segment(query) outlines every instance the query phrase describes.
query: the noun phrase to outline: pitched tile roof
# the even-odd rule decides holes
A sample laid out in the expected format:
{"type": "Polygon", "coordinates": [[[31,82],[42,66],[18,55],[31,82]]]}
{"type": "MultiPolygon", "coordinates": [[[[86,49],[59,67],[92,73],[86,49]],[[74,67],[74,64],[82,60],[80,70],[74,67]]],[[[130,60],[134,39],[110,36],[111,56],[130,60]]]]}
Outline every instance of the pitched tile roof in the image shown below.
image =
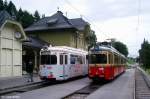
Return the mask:
{"type": "Polygon", "coordinates": [[[69,20],[72,24],[73,26],[77,28],[77,29],[81,31],[84,30],[85,26],[88,25],[89,25],[89,23],[85,21],[81,18],[77,18],[75,19],[69,19],[69,20]]]}
{"type": "Polygon", "coordinates": [[[65,17],[61,11],[56,11],[58,12],[53,15],[52,16],[43,18],[37,22],[33,24],[24,30],[27,31],[34,31],[43,30],[58,29],[71,28],[75,28],[73,26],[69,21],[67,17],[65,17]]]}
{"type": "Polygon", "coordinates": [[[36,31],[47,30],[51,30],[56,29],[54,30],[59,29],[69,29],[71,28],[77,30],[83,30],[85,26],[85,25],[89,24],[86,22],[81,18],[73,19],[69,19],[66,17],[65,17],[61,11],[56,11],[58,12],[53,15],[52,16],[43,18],[37,22],[33,24],[24,30],[27,32],[30,31],[36,31]]]}
{"type": "Polygon", "coordinates": [[[13,19],[9,13],[7,11],[3,10],[1,11],[0,12],[0,27],[1,27],[3,23],[7,20],[13,20],[13,19]]]}
{"type": "Polygon", "coordinates": [[[23,46],[27,46],[36,48],[41,49],[43,46],[48,45],[50,44],[46,42],[37,37],[29,36],[28,37],[28,41],[24,42],[23,41],[23,46]]]}

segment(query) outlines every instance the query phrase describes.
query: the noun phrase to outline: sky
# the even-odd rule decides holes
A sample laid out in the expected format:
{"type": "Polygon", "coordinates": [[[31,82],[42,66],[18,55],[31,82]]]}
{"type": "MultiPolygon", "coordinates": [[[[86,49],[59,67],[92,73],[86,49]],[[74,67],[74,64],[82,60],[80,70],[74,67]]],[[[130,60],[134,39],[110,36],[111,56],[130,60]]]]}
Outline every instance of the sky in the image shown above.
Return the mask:
{"type": "Polygon", "coordinates": [[[20,7],[24,10],[28,10],[30,13],[34,13],[36,9],[37,10],[38,10],[41,15],[44,14],[47,16],[50,16],[55,13],[58,9],[63,12],[66,17],[71,18],[77,18],[81,17],[86,21],[90,23],[91,27],[95,32],[97,37],[97,41],[103,41],[107,39],[114,38],[118,41],[120,41],[127,45],[129,52],[129,56],[135,57],[139,55],[137,51],[141,48],[141,44],[143,43],[144,38],[149,41],[150,41],[150,12],[149,14],[150,8],[150,0],[11,0],[17,7],[18,10],[20,7]]]}

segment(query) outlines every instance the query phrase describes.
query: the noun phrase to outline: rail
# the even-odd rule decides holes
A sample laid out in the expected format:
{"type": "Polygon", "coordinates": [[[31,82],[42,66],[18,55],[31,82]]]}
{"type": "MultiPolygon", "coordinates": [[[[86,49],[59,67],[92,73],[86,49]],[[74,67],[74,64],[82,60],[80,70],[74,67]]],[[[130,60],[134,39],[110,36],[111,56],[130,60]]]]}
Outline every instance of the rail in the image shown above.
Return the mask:
{"type": "Polygon", "coordinates": [[[148,83],[149,79],[148,81],[147,77],[144,72],[141,68],[139,68],[135,70],[135,99],[150,99],[150,89],[148,84],[149,82],[148,83]]]}

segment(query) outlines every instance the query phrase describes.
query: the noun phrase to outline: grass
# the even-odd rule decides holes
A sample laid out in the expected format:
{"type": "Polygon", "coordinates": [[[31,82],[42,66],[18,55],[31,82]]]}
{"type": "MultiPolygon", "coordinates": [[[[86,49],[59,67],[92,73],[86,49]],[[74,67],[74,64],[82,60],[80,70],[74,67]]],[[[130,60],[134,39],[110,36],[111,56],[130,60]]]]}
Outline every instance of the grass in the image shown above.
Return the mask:
{"type": "Polygon", "coordinates": [[[146,69],[146,71],[150,76],[150,69],[146,69]]]}
{"type": "Polygon", "coordinates": [[[141,68],[147,73],[150,75],[150,68],[145,68],[142,66],[141,68]]]}

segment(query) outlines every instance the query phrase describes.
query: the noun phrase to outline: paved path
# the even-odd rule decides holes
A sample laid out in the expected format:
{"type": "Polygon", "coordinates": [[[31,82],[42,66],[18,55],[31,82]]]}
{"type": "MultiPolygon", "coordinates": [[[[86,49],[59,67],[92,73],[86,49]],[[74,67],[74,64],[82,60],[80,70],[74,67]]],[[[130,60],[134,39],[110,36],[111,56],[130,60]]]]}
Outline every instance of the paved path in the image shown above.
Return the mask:
{"type": "Polygon", "coordinates": [[[52,85],[48,87],[43,88],[31,91],[16,95],[20,98],[18,99],[61,99],[61,98],[66,96],[86,86],[90,84],[91,80],[88,79],[90,78],[83,78],[78,80],[66,82],[62,84],[52,85]]]}
{"type": "Polygon", "coordinates": [[[0,90],[5,90],[5,89],[14,87],[18,86],[22,86],[33,83],[39,82],[42,80],[40,80],[38,75],[36,73],[33,78],[34,80],[34,82],[27,82],[27,75],[24,75],[20,77],[4,78],[0,78],[0,90]]]}
{"type": "Polygon", "coordinates": [[[116,79],[114,81],[107,84],[101,87],[96,91],[87,97],[86,99],[133,99],[134,89],[134,72],[136,72],[132,69],[131,69],[129,70],[128,70],[122,75],[116,79]]]}
{"type": "MultiPolygon", "coordinates": [[[[136,72],[132,69],[131,69],[129,70],[128,70],[122,75],[113,81],[109,83],[108,83],[101,87],[97,90],[88,96],[87,99],[133,99],[134,85],[134,72],[136,72]]],[[[71,81],[66,82],[61,84],[51,85],[48,87],[43,88],[26,92],[21,94],[18,94],[14,97],[17,97],[19,99],[61,99],[61,98],[66,96],[88,85],[92,82],[91,81],[89,78],[82,78],[82,79],[71,81]]]]}

